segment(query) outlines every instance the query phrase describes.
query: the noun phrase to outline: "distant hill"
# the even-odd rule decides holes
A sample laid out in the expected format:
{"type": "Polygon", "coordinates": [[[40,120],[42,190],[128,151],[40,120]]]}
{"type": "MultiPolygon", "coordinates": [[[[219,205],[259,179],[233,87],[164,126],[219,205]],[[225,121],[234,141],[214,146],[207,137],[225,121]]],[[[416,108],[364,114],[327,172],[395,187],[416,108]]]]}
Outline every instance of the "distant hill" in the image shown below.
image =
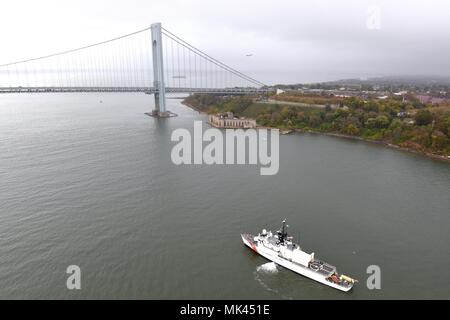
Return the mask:
{"type": "Polygon", "coordinates": [[[377,77],[365,79],[344,79],[340,80],[317,83],[291,84],[284,85],[282,84],[273,86],[277,88],[289,90],[297,90],[302,88],[315,89],[337,89],[341,87],[360,89],[366,90],[367,88],[371,89],[381,88],[385,89],[390,88],[406,88],[423,90],[428,88],[431,89],[441,88],[445,90],[450,86],[450,76],[445,77],[441,76],[390,76],[386,77],[377,77]]]}

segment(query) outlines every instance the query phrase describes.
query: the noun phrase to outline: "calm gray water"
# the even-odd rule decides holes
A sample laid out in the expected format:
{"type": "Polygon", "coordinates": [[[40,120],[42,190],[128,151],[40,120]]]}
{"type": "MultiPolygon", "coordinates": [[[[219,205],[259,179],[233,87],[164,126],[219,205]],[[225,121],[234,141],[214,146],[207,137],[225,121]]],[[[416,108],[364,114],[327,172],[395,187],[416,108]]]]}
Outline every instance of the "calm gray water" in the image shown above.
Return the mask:
{"type": "Polygon", "coordinates": [[[170,99],[170,109],[181,116],[161,122],[143,115],[152,108],[152,97],[141,94],[44,94],[40,95],[1,95],[0,103],[0,298],[65,299],[130,299],[334,299],[449,298],[450,275],[447,271],[450,261],[450,165],[444,163],[366,143],[316,135],[281,136],[281,161],[279,176],[262,178],[257,167],[175,167],[170,160],[170,136],[174,128],[192,128],[194,120],[204,117],[170,99]],[[239,234],[244,231],[259,232],[264,226],[276,230],[284,218],[288,219],[293,235],[300,235],[302,246],[362,282],[350,294],[340,293],[283,269],[268,271],[263,266],[268,262],[243,246],[239,234]],[[82,291],[70,292],[66,289],[66,267],[75,264],[82,268],[82,291]],[[366,289],[366,270],[369,265],[379,265],[382,270],[382,290],[375,292],[366,289]]]}

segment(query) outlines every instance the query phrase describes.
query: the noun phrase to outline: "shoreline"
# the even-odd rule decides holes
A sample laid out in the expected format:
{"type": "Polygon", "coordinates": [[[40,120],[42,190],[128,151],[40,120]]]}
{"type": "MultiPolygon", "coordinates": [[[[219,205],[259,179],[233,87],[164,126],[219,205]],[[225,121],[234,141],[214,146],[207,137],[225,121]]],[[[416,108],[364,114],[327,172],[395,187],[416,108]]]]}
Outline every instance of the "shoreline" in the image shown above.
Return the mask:
{"type": "MultiPolygon", "coordinates": [[[[409,153],[420,155],[431,159],[438,160],[445,162],[450,163],[450,158],[444,156],[418,150],[410,148],[398,146],[384,141],[376,140],[372,140],[366,139],[362,137],[346,135],[344,134],[323,132],[311,130],[295,129],[285,129],[273,127],[265,127],[261,126],[257,129],[267,128],[265,129],[278,129],[281,131],[285,130],[294,133],[307,133],[327,136],[339,138],[346,139],[361,141],[369,143],[381,145],[388,148],[409,153]]],[[[182,100],[182,104],[202,114],[207,115],[208,113],[204,112],[189,104],[183,101],[182,100]]]]}
{"type": "Polygon", "coordinates": [[[360,141],[380,145],[384,147],[396,150],[419,155],[436,160],[444,161],[445,162],[450,163],[450,159],[446,156],[439,155],[410,148],[400,146],[392,144],[388,142],[377,140],[371,140],[356,136],[352,136],[343,134],[335,133],[329,133],[310,130],[294,129],[292,130],[296,133],[307,133],[327,136],[346,139],[360,141]]]}
{"type": "Polygon", "coordinates": [[[193,110],[200,113],[201,114],[207,115],[208,113],[202,111],[198,109],[192,105],[188,103],[183,100],[182,102],[181,100],[181,104],[184,105],[193,110]]]}

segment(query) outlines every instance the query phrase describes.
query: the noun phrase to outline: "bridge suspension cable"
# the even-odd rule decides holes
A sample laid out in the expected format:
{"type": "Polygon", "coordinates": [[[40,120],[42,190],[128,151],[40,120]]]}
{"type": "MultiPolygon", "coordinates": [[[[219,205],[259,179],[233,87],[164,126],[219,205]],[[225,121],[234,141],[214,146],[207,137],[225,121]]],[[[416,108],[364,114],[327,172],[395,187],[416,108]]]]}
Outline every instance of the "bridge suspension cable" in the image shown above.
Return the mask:
{"type": "Polygon", "coordinates": [[[89,45],[78,48],[65,51],[57,53],[39,57],[26,60],[19,61],[0,65],[0,68],[18,64],[30,62],[42,59],[50,58],[75,52],[82,50],[87,49],[104,44],[105,44],[122,39],[141,33],[147,31],[151,29],[149,26],[148,28],[144,29],[118,37],[108,40],[89,45]]]}
{"type": "Polygon", "coordinates": [[[96,88],[125,88],[129,87],[144,88],[152,88],[151,53],[150,27],[135,32],[104,41],[70,50],[60,52],[39,57],[0,65],[0,88],[22,88],[29,88],[38,87],[43,89],[58,88],[78,88],[81,92],[83,87],[87,91],[92,91],[96,88]]]}
{"type": "MultiPolygon", "coordinates": [[[[11,92],[87,92],[110,91],[145,92],[156,92],[154,74],[154,70],[152,47],[152,27],[150,27],[111,39],[70,50],[0,65],[0,93],[11,92]]],[[[164,28],[161,28],[161,36],[163,75],[163,84],[167,92],[208,92],[239,93],[252,92],[266,86],[261,82],[231,67],[216,59],[164,28]]]]}
{"type": "Polygon", "coordinates": [[[170,40],[175,42],[184,48],[182,50],[186,49],[212,64],[225,71],[229,72],[234,75],[255,86],[262,87],[268,86],[267,85],[242,73],[214,58],[210,56],[201,50],[192,45],[186,41],[180,38],[171,32],[164,28],[162,28],[162,34],[166,37],[165,41],[170,40]]]}

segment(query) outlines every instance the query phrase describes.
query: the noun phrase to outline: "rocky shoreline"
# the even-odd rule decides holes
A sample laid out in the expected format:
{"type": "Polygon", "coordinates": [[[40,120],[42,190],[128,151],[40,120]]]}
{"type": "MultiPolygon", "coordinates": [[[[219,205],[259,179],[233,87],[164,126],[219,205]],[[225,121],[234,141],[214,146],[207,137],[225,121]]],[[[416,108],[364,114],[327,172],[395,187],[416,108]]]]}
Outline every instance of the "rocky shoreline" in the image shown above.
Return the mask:
{"type": "Polygon", "coordinates": [[[437,160],[445,161],[450,163],[450,157],[445,156],[422,151],[411,148],[404,147],[392,144],[384,141],[376,140],[371,140],[360,137],[341,134],[335,133],[329,133],[317,131],[307,130],[295,129],[295,132],[300,133],[307,133],[323,135],[347,139],[362,141],[370,143],[378,144],[383,146],[397,150],[416,154],[421,155],[437,160]]]}

